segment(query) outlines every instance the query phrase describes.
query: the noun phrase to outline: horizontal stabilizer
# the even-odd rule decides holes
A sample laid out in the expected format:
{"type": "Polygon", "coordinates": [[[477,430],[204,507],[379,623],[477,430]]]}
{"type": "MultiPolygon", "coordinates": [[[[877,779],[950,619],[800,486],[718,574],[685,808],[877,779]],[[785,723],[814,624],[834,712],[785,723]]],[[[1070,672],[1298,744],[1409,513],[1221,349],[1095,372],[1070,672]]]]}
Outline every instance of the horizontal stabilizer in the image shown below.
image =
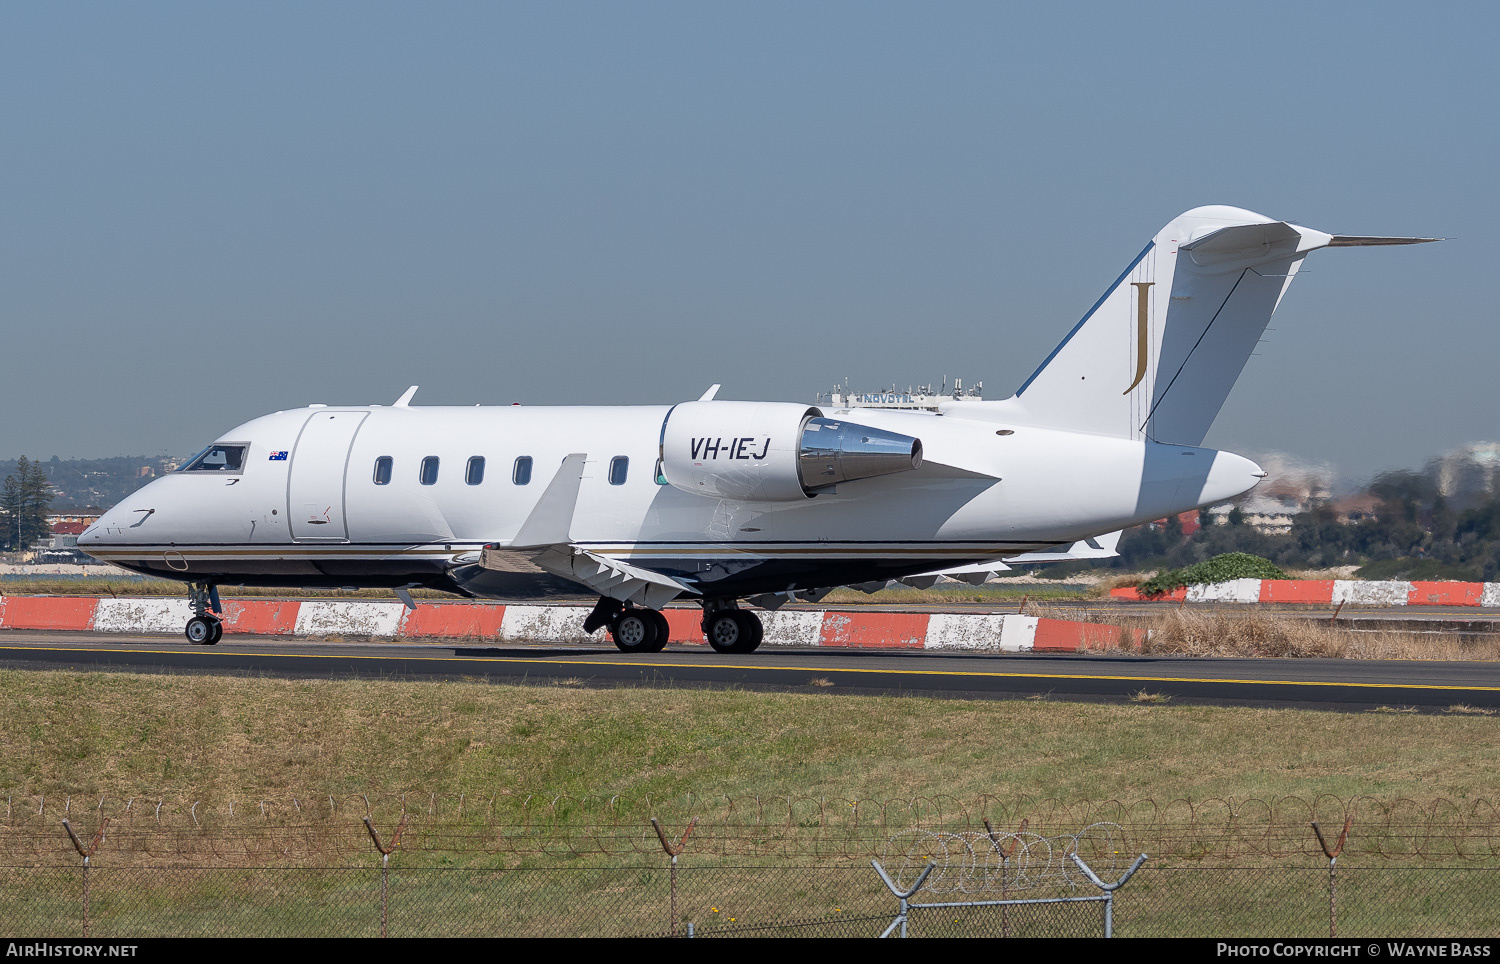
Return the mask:
{"type": "Polygon", "coordinates": [[[1446,240],[1442,238],[1357,236],[1342,236],[1334,235],[1328,243],[1327,247],[1358,246],[1378,246],[1418,244],[1446,240]]]}

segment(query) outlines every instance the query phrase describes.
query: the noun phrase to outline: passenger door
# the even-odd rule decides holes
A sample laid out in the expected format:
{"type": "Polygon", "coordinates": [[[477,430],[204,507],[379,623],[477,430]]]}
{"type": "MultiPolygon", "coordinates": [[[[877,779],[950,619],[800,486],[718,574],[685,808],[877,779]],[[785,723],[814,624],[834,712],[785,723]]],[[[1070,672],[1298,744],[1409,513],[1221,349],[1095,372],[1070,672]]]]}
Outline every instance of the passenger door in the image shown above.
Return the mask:
{"type": "Polygon", "coordinates": [[[310,416],[299,435],[292,457],[288,483],[288,516],[291,535],[295,542],[348,542],[348,534],[345,513],[345,490],[348,460],[354,437],[369,412],[320,410],[310,416]]]}

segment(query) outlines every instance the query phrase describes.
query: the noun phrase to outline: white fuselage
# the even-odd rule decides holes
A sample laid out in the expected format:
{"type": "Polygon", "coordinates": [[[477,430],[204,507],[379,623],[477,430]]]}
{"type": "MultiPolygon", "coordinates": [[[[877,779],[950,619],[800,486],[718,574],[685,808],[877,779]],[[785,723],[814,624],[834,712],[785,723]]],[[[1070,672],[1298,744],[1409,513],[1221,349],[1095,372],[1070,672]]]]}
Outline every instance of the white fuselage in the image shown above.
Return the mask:
{"type": "Polygon", "coordinates": [[[851,421],[920,439],[925,458],[918,469],[851,482],[792,501],[744,501],[687,491],[659,481],[656,469],[670,407],[423,407],[341,406],[284,411],[245,423],[218,440],[248,447],[238,471],[182,471],[154,481],[116,506],[79,538],[84,552],[137,571],[195,582],[295,586],[428,586],[479,595],[515,595],[567,590],[569,584],[543,572],[500,574],[479,569],[479,549],[512,541],[570,452],[587,456],[566,536],[571,545],[671,576],[706,598],[842,585],[997,559],[1090,537],[1231,497],[1251,488],[1263,475],[1254,463],[1229,453],[932,413],[859,409],[836,414],[851,421]],[[472,458],[484,459],[483,479],[472,485],[468,469],[472,458]],[[530,458],[530,481],[516,484],[516,463],[530,458]],[[435,479],[424,485],[423,460],[437,458],[435,479]],[[377,460],[389,459],[388,481],[378,484],[377,460]]]}

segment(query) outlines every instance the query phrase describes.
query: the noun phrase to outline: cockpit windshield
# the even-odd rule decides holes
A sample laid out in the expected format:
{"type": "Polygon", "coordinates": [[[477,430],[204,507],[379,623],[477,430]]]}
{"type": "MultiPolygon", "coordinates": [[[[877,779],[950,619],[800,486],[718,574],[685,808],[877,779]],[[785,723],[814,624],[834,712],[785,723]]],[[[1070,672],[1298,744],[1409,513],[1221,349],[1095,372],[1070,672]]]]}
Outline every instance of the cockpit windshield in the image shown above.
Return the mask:
{"type": "Polygon", "coordinates": [[[180,468],[180,472],[213,472],[238,474],[242,472],[248,445],[216,443],[202,450],[180,468]]]}

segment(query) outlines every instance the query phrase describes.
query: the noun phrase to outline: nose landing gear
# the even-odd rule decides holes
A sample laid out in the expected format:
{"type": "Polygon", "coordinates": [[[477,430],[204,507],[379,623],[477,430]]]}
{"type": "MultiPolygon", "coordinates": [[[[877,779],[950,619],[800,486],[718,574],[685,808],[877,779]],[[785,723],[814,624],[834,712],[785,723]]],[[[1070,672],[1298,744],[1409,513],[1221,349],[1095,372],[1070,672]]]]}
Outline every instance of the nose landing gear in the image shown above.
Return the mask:
{"type": "Polygon", "coordinates": [[[189,583],[190,601],[195,614],[186,623],[184,634],[190,643],[197,645],[215,645],[221,640],[223,628],[219,615],[222,611],[216,585],[205,583],[189,583]]]}

